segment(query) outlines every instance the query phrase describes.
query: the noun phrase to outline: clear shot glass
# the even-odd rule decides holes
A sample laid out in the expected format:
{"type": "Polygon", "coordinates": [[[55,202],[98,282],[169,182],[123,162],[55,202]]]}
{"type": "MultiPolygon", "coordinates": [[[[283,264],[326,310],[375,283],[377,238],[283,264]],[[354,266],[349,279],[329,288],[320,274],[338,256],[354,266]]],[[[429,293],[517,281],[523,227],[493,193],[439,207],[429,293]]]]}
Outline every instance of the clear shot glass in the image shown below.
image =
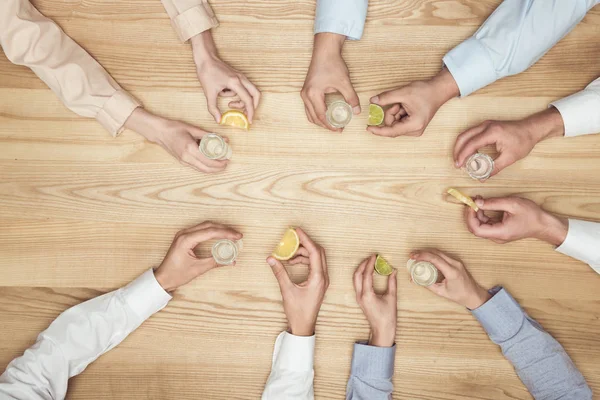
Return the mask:
{"type": "Polygon", "coordinates": [[[424,261],[418,261],[409,259],[407,263],[407,268],[409,272],[414,283],[418,285],[426,287],[439,282],[443,281],[443,275],[439,271],[432,263],[424,261]]]}
{"type": "Polygon", "coordinates": [[[228,239],[222,239],[215,242],[211,250],[212,255],[216,262],[220,265],[229,265],[233,264],[236,260],[240,252],[243,248],[243,242],[241,239],[235,242],[228,239]]]}
{"type": "Polygon", "coordinates": [[[232,155],[232,149],[224,139],[219,135],[214,133],[210,133],[202,137],[199,145],[199,149],[203,155],[210,159],[217,160],[221,160],[230,159],[232,155]]]}
{"type": "Polygon", "coordinates": [[[489,155],[481,153],[475,153],[466,161],[465,168],[470,177],[476,180],[484,180],[489,178],[494,168],[494,161],[489,155]]]}

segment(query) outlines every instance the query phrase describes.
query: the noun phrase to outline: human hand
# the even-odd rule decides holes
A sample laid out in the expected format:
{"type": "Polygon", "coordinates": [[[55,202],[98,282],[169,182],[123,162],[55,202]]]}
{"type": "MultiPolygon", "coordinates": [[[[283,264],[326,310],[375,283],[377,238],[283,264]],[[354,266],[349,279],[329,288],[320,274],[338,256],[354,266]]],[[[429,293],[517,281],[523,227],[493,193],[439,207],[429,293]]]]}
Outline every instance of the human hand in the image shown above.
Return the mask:
{"type": "Polygon", "coordinates": [[[549,137],[564,135],[564,124],[561,116],[556,108],[552,107],[544,111],[519,121],[486,121],[479,125],[469,129],[458,136],[454,148],[455,167],[459,168],[463,166],[468,158],[481,148],[490,145],[494,145],[499,155],[495,160],[491,176],[495,175],[507,167],[524,158],[529,154],[537,143],[549,137]]]}
{"type": "Polygon", "coordinates": [[[205,135],[209,133],[195,126],[183,122],[170,120],[152,114],[142,108],[137,108],[126,121],[125,127],[137,132],[150,141],[158,144],[183,164],[191,167],[199,171],[209,173],[219,172],[226,168],[229,160],[212,160],[203,155],[199,149],[199,140],[205,135]]]}
{"type": "Polygon", "coordinates": [[[530,200],[516,197],[496,198],[483,199],[477,195],[475,202],[480,209],[477,213],[470,207],[465,207],[465,218],[467,226],[470,232],[479,237],[490,239],[497,243],[505,243],[526,238],[536,238],[558,246],[563,243],[566,238],[568,230],[568,221],[557,217],[541,209],[537,204],[530,200]],[[497,218],[492,218],[486,215],[483,211],[498,211],[503,214],[497,218]]]}
{"type": "Polygon", "coordinates": [[[343,130],[334,128],[327,122],[326,115],[327,107],[325,101],[325,94],[339,92],[352,108],[355,115],[361,113],[359,99],[353,87],[349,76],[349,72],[341,53],[345,36],[332,33],[320,33],[315,35],[313,53],[311,61],[304,85],[301,91],[301,96],[304,103],[307,117],[310,122],[333,131],[341,132],[343,130]]]}
{"type": "Polygon", "coordinates": [[[375,135],[391,137],[406,136],[421,136],[440,107],[450,99],[459,95],[459,89],[448,69],[443,69],[439,74],[427,81],[419,81],[413,82],[406,86],[385,92],[371,98],[370,102],[384,107],[389,106],[385,111],[384,120],[384,126],[370,126],[366,129],[375,135]]]}
{"type": "Polygon", "coordinates": [[[411,259],[418,261],[426,261],[431,263],[444,275],[444,279],[440,282],[426,287],[439,296],[450,300],[471,310],[478,308],[490,299],[491,295],[482,287],[478,284],[466,268],[461,262],[450,257],[444,253],[438,250],[431,249],[429,250],[411,252],[411,259]]]}
{"type": "Polygon", "coordinates": [[[228,239],[234,241],[241,239],[244,235],[231,228],[220,224],[209,222],[204,222],[200,224],[180,231],[176,235],[164,259],[159,267],[154,272],[158,283],[162,286],[165,291],[172,291],[188,283],[199,276],[218,266],[213,257],[200,258],[195,254],[194,250],[200,243],[214,239],[228,239]]]}
{"type": "Polygon", "coordinates": [[[388,287],[386,293],[381,295],[376,294],[373,287],[373,278],[376,256],[372,255],[361,263],[354,273],[353,280],[357,301],[368,321],[371,329],[371,336],[369,341],[369,345],[380,347],[391,347],[395,342],[397,319],[397,270],[394,270],[392,274],[388,277],[388,287]]]}
{"type": "Polygon", "coordinates": [[[289,261],[290,264],[303,264],[308,266],[309,270],[307,281],[297,284],[293,283],[281,262],[273,257],[268,257],[267,262],[271,267],[280,287],[283,300],[284,311],[288,321],[290,333],[297,336],[312,336],[315,331],[316,320],[329,284],[329,280],[325,250],[311,240],[301,228],[295,228],[300,240],[300,246],[296,256],[289,261]]]}
{"type": "Polygon", "coordinates": [[[219,58],[216,47],[213,40],[211,31],[207,30],[191,38],[194,59],[197,69],[197,74],[208,103],[208,110],[218,124],[222,118],[217,102],[219,96],[228,97],[238,96],[240,100],[234,100],[229,103],[229,108],[243,109],[247,115],[250,123],[252,123],[256,108],[258,108],[261,96],[260,92],[250,80],[243,74],[230,66],[219,58]]]}

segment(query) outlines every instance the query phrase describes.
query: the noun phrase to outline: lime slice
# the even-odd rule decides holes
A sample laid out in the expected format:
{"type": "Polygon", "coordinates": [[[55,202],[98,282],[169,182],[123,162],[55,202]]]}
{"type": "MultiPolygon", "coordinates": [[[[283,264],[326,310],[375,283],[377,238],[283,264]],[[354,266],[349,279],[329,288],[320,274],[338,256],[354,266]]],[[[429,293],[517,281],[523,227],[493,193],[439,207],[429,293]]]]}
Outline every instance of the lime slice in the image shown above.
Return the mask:
{"type": "Polygon", "coordinates": [[[393,267],[381,256],[377,255],[375,263],[375,271],[380,275],[387,276],[391,275],[393,271],[393,267]]]}
{"type": "Polygon", "coordinates": [[[453,188],[449,188],[447,191],[448,195],[449,194],[470,207],[475,211],[479,211],[478,207],[474,202],[471,197],[465,195],[459,191],[453,188]]]}
{"type": "Polygon", "coordinates": [[[283,261],[289,260],[295,255],[298,250],[299,246],[299,238],[294,228],[287,229],[275,250],[272,254],[274,258],[283,261]]]}
{"type": "Polygon", "coordinates": [[[376,104],[370,104],[369,109],[369,114],[368,125],[373,126],[378,126],[382,124],[384,120],[384,111],[382,107],[376,104]]]}

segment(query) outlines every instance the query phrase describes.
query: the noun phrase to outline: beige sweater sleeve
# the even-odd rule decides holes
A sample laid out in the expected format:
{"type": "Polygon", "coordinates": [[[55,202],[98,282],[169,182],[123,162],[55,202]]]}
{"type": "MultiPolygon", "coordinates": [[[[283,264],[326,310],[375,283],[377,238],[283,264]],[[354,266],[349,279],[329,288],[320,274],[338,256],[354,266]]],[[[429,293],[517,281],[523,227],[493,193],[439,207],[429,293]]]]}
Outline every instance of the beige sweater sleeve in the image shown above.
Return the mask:
{"type": "Polygon", "coordinates": [[[72,39],[64,33],[58,25],[44,16],[27,0],[4,0],[0,10],[0,43],[7,57],[12,63],[29,67],[41,79],[48,85],[69,109],[82,116],[96,118],[114,137],[121,131],[126,120],[140,103],[123,90],[101,65],[72,39]]]}
{"type": "Polygon", "coordinates": [[[218,21],[207,0],[161,0],[171,20],[172,25],[177,34],[182,42],[186,42],[192,37],[202,32],[218,26],[218,21]]]}

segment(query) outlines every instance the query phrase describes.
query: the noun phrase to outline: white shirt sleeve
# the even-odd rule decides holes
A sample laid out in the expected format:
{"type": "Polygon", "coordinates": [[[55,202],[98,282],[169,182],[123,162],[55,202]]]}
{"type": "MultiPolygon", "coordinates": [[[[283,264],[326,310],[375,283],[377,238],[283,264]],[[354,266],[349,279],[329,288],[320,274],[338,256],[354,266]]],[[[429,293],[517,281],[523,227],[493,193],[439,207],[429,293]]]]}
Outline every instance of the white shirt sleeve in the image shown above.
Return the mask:
{"type": "Polygon", "coordinates": [[[6,370],[0,377],[0,399],[39,400],[63,399],[67,391],[68,379],[79,374],[93,361],[116,346],[153,314],[165,307],[172,297],[156,281],[153,270],[149,270],[125,287],[90,300],[66,310],[43,332],[38,336],[36,343],[8,365],[6,370]]]}
{"type": "Polygon", "coordinates": [[[596,272],[600,274],[600,223],[570,219],[568,233],[566,238],[562,245],[555,249],[561,253],[584,262],[591,266],[596,272]]]}
{"type": "Polygon", "coordinates": [[[563,119],[566,137],[570,137],[589,134],[600,133],[600,78],[598,78],[583,90],[570,96],[551,103],[560,113],[563,119]]]}
{"type": "Polygon", "coordinates": [[[367,14],[368,0],[317,0],[316,15],[314,29],[314,34],[325,32],[337,33],[353,40],[359,40],[362,36],[367,14]]]}
{"type": "Polygon", "coordinates": [[[496,9],[474,35],[453,49],[444,57],[443,61],[455,80],[463,97],[504,77],[517,74],[527,69],[536,62],[551,48],[575,27],[592,7],[598,4],[600,0],[505,0],[496,9]]]}
{"type": "Polygon", "coordinates": [[[272,369],[262,396],[262,400],[314,400],[314,390],[313,385],[314,373],[313,366],[314,358],[315,336],[305,337],[295,336],[287,332],[282,332],[276,339],[273,355],[272,364],[272,369]]]}

